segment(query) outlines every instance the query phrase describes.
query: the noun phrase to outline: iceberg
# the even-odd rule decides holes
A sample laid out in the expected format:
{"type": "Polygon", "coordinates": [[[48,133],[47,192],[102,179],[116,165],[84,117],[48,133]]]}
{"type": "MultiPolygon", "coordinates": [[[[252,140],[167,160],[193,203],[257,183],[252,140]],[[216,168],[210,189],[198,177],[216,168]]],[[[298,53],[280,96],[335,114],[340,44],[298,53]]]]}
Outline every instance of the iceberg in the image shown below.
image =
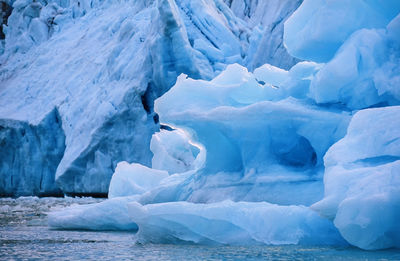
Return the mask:
{"type": "Polygon", "coordinates": [[[160,170],[151,169],[145,166],[138,164],[130,164],[126,162],[120,162],[117,166],[112,178],[110,184],[108,195],[109,198],[113,198],[123,196],[129,196],[138,194],[142,194],[147,191],[157,186],[164,178],[168,177],[168,172],[160,170]]]}
{"type": "MultiPolygon", "coordinates": [[[[2,21],[2,37],[0,51],[0,137],[8,146],[0,146],[0,155],[6,155],[0,163],[0,194],[12,196],[27,195],[106,195],[113,172],[120,161],[137,162],[150,168],[152,156],[149,146],[152,135],[160,129],[158,117],[153,108],[154,100],[173,86],[178,75],[184,73],[195,79],[211,79],[231,63],[251,64],[280,61],[280,53],[284,51],[282,45],[276,53],[276,46],[251,36],[255,25],[269,39],[281,42],[283,26],[270,35],[269,24],[286,19],[297,6],[289,3],[279,6],[280,15],[268,18],[268,22],[261,23],[258,16],[250,22],[234,14],[239,11],[220,0],[191,1],[183,0],[134,1],[130,0],[95,1],[91,0],[69,1],[52,0],[48,1],[9,0],[5,6],[7,10],[2,21]],[[271,50],[268,58],[250,54],[256,50],[271,50]],[[48,139],[54,141],[51,146],[45,145],[37,149],[41,142],[48,139]],[[26,155],[32,155],[33,162],[25,162],[26,155]],[[56,110],[57,121],[49,120],[53,118],[56,110]]],[[[294,64],[294,60],[287,53],[285,63],[288,67],[294,64]]],[[[276,5],[261,5],[263,9],[272,9],[276,5]]]]}
{"type": "Polygon", "coordinates": [[[128,214],[127,203],[134,200],[134,197],[116,197],[99,203],[83,205],[74,204],[62,210],[53,211],[48,214],[49,225],[53,228],[59,229],[90,230],[107,231],[107,230],[135,231],[138,229],[137,224],[132,221],[128,214]]]}
{"type": "Polygon", "coordinates": [[[153,135],[150,144],[150,149],[153,153],[152,162],[152,169],[165,170],[170,174],[182,173],[196,168],[196,159],[200,152],[199,145],[191,143],[188,136],[183,132],[179,130],[161,130],[153,135]]]}
{"type": "MultiPolygon", "coordinates": [[[[130,218],[138,227],[137,240],[141,242],[163,243],[182,242],[212,244],[345,244],[332,222],[319,216],[305,205],[311,205],[323,197],[322,183],[323,157],[330,146],[344,136],[351,117],[348,113],[336,112],[307,104],[306,100],[296,99],[281,91],[269,82],[279,85],[283,89],[299,85],[304,87],[304,81],[308,83],[318,66],[312,63],[300,63],[292,73],[269,66],[260,67],[253,75],[240,65],[231,65],[217,77],[210,81],[189,79],[184,75],[179,77],[174,87],[160,98],[156,100],[155,107],[163,123],[168,125],[170,130],[164,130],[153,135],[151,149],[154,155],[152,161],[155,166],[165,166],[168,171],[147,168],[138,164],[120,163],[111,181],[109,196],[113,200],[128,197],[128,201],[118,201],[119,213],[128,209],[130,218]],[[182,170],[181,164],[173,164],[177,158],[185,160],[191,168],[182,170]],[[287,220],[281,223],[277,221],[283,219],[287,220]]],[[[87,215],[85,209],[79,207],[49,216],[49,225],[55,228],[72,228],[87,215]]],[[[103,206],[97,211],[95,205],[89,212],[95,214],[94,221],[107,224],[107,215],[114,215],[111,211],[104,215],[103,206]]]]}
{"type": "Polygon", "coordinates": [[[342,235],[349,243],[365,249],[378,249],[394,247],[400,247],[400,239],[399,235],[400,227],[397,221],[400,216],[400,131],[400,106],[389,107],[363,110],[354,115],[349,126],[346,136],[330,148],[326,154],[324,160],[326,169],[324,177],[325,191],[324,199],[314,204],[311,208],[332,219],[342,235]]]}
{"type": "Polygon", "coordinates": [[[143,206],[136,202],[128,204],[129,213],[132,219],[138,226],[137,241],[143,243],[180,243],[184,242],[191,243],[217,245],[225,244],[234,245],[252,245],[267,244],[271,245],[286,244],[319,245],[346,245],[332,224],[304,206],[279,206],[263,202],[257,203],[224,201],[219,203],[205,204],[197,204],[186,202],[173,202],[147,205],[143,206]]]}
{"type": "MultiPolygon", "coordinates": [[[[206,202],[224,199],[254,201],[266,201],[278,204],[303,204],[308,205],[322,196],[320,187],[323,156],[330,146],[344,136],[350,116],[345,113],[326,110],[308,105],[299,100],[285,96],[281,90],[268,83],[265,67],[257,69],[254,75],[260,74],[263,69],[265,84],[259,84],[255,76],[239,65],[230,65],[224,72],[209,82],[191,79],[181,76],[174,87],[155,102],[155,110],[159,113],[161,122],[181,128],[193,136],[195,141],[203,145],[206,151],[206,163],[189,182],[197,189],[188,193],[185,189],[177,192],[180,196],[165,201],[186,200],[197,202],[206,202]],[[284,192],[296,193],[296,197],[290,196],[284,192]],[[188,103],[189,98],[192,102],[188,103]]],[[[271,71],[275,74],[270,78],[272,82],[283,76],[282,71],[271,71]]]]}
{"type": "MultiPolygon", "coordinates": [[[[58,101],[50,94],[53,103],[46,112],[52,111],[64,133],[66,147],[57,170],[56,180],[64,191],[70,186],[80,190],[101,174],[100,169],[116,167],[109,189],[109,200],[88,206],[76,206],[49,215],[49,225],[54,228],[73,229],[108,229],[137,230],[136,239],[143,243],[187,243],[219,245],[270,244],[352,245],[367,250],[400,247],[400,175],[400,130],[399,81],[400,5],[398,1],[352,0],[305,0],[288,20],[284,13],[296,7],[299,1],[268,1],[275,9],[276,16],[262,15],[258,8],[269,6],[266,1],[159,1],[145,6],[135,2],[134,20],[124,31],[155,16],[156,18],[142,38],[135,38],[142,30],[131,30],[137,48],[150,48],[150,56],[136,56],[128,36],[112,56],[131,57],[123,67],[123,59],[107,59],[99,54],[99,61],[108,60],[107,71],[99,71],[95,82],[105,87],[97,92],[102,99],[95,99],[81,89],[74,89],[80,96],[66,96],[58,101]],[[283,43],[291,57],[284,55],[281,64],[260,64],[259,53],[262,35],[282,26],[283,22],[284,26],[283,43]],[[110,120],[103,129],[98,100],[106,101],[113,96],[112,108],[126,107],[131,124],[129,128],[109,113],[110,120]],[[96,112],[84,112],[85,121],[72,117],[83,106],[75,106],[72,97],[83,97],[81,102],[96,112]],[[69,175],[64,170],[78,171],[84,165],[89,173],[69,175]],[[93,122],[100,124],[110,141],[97,132],[93,122]],[[121,132],[129,135],[143,147],[125,141],[121,132]],[[79,151],[77,160],[67,161],[71,149],[79,151]],[[125,151],[114,144],[129,144],[131,150],[125,151]],[[67,126],[72,123],[82,124],[82,129],[67,126]],[[77,141],[85,153],[72,146],[77,141]],[[91,133],[79,133],[89,125],[91,133]],[[111,82],[115,88],[110,90],[105,86],[111,82]],[[99,143],[93,143],[88,137],[95,137],[99,143]],[[121,106],[121,96],[128,100],[121,106]],[[127,162],[117,163],[123,157],[127,162]]],[[[40,28],[35,25],[38,42],[45,41],[28,51],[35,52],[64,34],[53,35],[47,42],[41,38],[40,28]]],[[[18,105],[7,112],[14,121],[18,105]]],[[[32,117],[34,130],[42,121],[37,117],[32,117]]],[[[101,9],[102,13],[111,15],[114,9],[101,9]]],[[[14,92],[8,91],[0,93],[6,98],[14,92]]],[[[13,89],[28,92],[25,86],[13,89]]],[[[80,41],[85,43],[86,35],[81,35],[80,41]]],[[[116,26],[109,34],[121,30],[116,26]]],[[[12,6],[23,6],[21,0],[12,6]]],[[[6,133],[13,133],[11,124],[6,133]]],[[[89,11],[80,21],[89,16],[89,11]]]]}
{"type": "Polygon", "coordinates": [[[341,46],[353,33],[360,29],[367,28],[365,29],[384,28],[400,11],[400,6],[397,0],[380,1],[372,0],[327,0],[305,0],[302,4],[284,24],[284,43],[289,54],[300,59],[318,62],[326,62],[330,61],[341,46]]]}
{"type": "Polygon", "coordinates": [[[332,60],[322,67],[313,80],[310,87],[310,95],[317,103],[329,103],[334,104],[340,103],[353,110],[385,105],[396,105],[400,104],[397,85],[399,82],[398,72],[400,71],[400,53],[395,38],[392,37],[399,28],[400,16],[397,16],[385,29],[363,29],[354,33],[344,43],[337,52],[332,60]]]}

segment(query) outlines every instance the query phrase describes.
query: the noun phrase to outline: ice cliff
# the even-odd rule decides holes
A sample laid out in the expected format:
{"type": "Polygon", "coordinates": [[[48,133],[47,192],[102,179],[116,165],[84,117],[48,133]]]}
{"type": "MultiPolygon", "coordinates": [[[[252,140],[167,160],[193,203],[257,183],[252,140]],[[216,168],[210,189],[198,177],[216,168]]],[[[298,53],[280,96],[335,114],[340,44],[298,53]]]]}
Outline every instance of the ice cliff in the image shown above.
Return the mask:
{"type": "Polygon", "coordinates": [[[153,108],[153,101],[175,84],[177,76],[183,73],[195,79],[212,79],[229,64],[238,63],[252,68],[267,62],[289,68],[295,61],[285,50],[282,44],[283,22],[299,5],[301,1],[249,1],[238,7],[237,1],[226,3],[221,0],[190,1],[186,0],[129,1],[107,0],[62,1],[2,0],[2,27],[0,69],[0,195],[55,195],[63,193],[75,195],[103,195],[107,193],[111,177],[119,161],[137,162],[146,166],[151,166],[152,154],[149,148],[152,134],[159,130],[159,119],[153,108]],[[263,15],[264,11],[275,15],[263,15]]]}
{"type": "MultiPolygon", "coordinates": [[[[110,184],[110,199],[97,205],[74,207],[50,214],[49,225],[56,228],[100,229],[110,229],[109,219],[113,220],[114,228],[126,230],[139,229],[135,236],[138,242],[218,244],[274,244],[353,245],[367,250],[400,247],[400,171],[400,98],[399,94],[400,50],[400,5],[399,1],[351,0],[306,0],[284,24],[284,43],[288,53],[305,60],[286,70],[266,63],[251,72],[241,64],[228,65],[223,72],[209,80],[196,79],[187,74],[180,75],[172,88],[155,101],[154,108],[165,128],[151,137],[152,168],[135,163],[119,162],[110,184]],[[112,213],[120,213],[117,221],[112,213]],[[95,225],[87,221],[88,215],[95,225]]],[[[225,1],[242,20],[251,21],[249,14],[256,14],[261,1],[225,1]]]]}

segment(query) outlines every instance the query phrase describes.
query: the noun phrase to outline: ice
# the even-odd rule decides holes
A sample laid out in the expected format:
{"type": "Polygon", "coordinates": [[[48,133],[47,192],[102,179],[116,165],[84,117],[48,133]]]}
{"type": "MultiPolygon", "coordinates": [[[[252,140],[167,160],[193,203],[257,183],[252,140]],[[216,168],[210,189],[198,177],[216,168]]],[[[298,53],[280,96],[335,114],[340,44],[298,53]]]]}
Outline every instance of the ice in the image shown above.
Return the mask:
{"type": "MultiPolygon", "coordinates": [[[[193,139],[206,149],[206,164],[179,187],[172,198],[166,198],[162,201],[189,200],[195,202],[211,202],[225,199],[255,201],[267,201],[280,204],[310,204],[322,196],[320,188],[321,182],[322,159],[329,146],[344,136],[350,117],[345,113],[330,111],[315,107],[293,98],[285,98],[280,89],[269,83],[293,82],[293,78],[289,78],[290,73],[267,66],[257,69],[254,75],[239,65],[229,65],[225,71],[211,81],[194,80],[181,76],[174,87],[160,98],[156,100],[155,109],[164,123],[184,129],[193,139]],[[283,191],[288,189],[295,190],[297,197],[291,197],[283,191]],[[255,75],[266,81],[263,85],[257,81],[255,75]],[[187,190],[188,183],[197,190],[187,190]]],[[[299,66],[298,71],[308,71],[315,65],[306,63],[299,66]]],[[[301,73],[294,71],[292,77],[302,79],[301,73]]],[[[157,190],[149,193],[159,194],[163,191],[157,190]]]]}
{"type": "Polygon", "coordinates": [[[81,205],[73,205],[58,211],[53,211],[48,214],[48,222],[49,226],[55,229],[64,229],[87,230],[99,230],[103,231],[108,230],[114,230],[133,231],[137,230],[137,225],[130,219],[128,212],[127,203],[133,200],[133,197],[118,197],[95,204],[81,205]]]}
{"type": "Polygon", "coordinates": [[[324,178],[325,188],[325,196],[323,200],[313,205],[312,208],[318,211],[323,215],[333,219],[336,226],[344,238],[350,243],[364,249],[379,249],[393,247],[400,247],[400,227],[397,221],[400,217],[400,127],[400,106],[363,110],[355,114],[349,126],[346,136],[330,148],[326,154],[324,160],[326,169],[324,178]]]}
{"type": "MultiPolygon", "coordinates": [[[[179,74],[184,73],[195,79],[211,79],[224,69],[228,63],[255,64],[280,61],[284,48],[280,45],[283,32],[281,26],[272,32],[268,27],[275,22],[282,23],[297,6],[289,1],[285,4],[259,5],[252,23],[237,15],[222,0],[190,1],[186,0],[132,1],[52,0],[48,1],[12,0],[7,2],[12,12],[3,28],[5,39],[1,41],[0,56],[0,101],[1,137],[8,145],[0,147],[0,154],[8,155],[6,160],[0,162],[1,182],[0,194],[5,195],[59,194],[63,192],[71,195],[94,194],[106,195],[111,177],[119,161],[136,162],[150,167],[152,156],[149,146],[152,135],[159,129],[158,118],[153,109],[153,101],[173,86],[179,74]],[[279,15],[267,17],[257,25],[267,42],[251,35],[260,18],[261,9],[279,10],[279,15]],[[37,149],[44,140],[53,141],[51,146],[44,145],[37,149]],[[53,117],[54,112],[59,115],[56,122],[45,120],[53,117]],[[267,51],[269,57],[252,54],[267,51]],[[35,162],[24,162],[29,154],[35,162]]],[[[284,63],[289,67],[295,62],[287,53],[284,63]]]]}
{"type": "Polygon", "coordinates": [[[289,78],[282,87],[284,88],[287,96],[291,96],[300,99],[309,99],[310,85],[311,81],[313,80],[315,76],[319,71],[323,65],[312,62],[299,62],[290,69],[289,74],[289,78]]]}
{"type": "Polygon", "coordinates": [[[231,8],[235,15],[247,22],[252,30],[250,37],[248,55],[245,60],[245,64],[250,71],[267,63],[287,70],[299,61],[288,54],[286,49],[283,44],[283,33],[284,23],[288,18],[301,4],[302,0],[270,0],[266,1],[248,0],[231,0],[233,1],[224,0],[231,8]]]}
{"type": "Polygon", "coordinates": [[[330,245],[344,245],[343,240],[330,222],[320,217],[314,212],[303,206],[279,206],[267,203],[256,203],[224,201],[219,203],[207,204],[197,204],[185,202],[176,202],[147,205],[143,206],[137,203],[128,204],[129,214],[138,225],[139,229],[137,237],[138,241],[143,243],[187,243],[208,244],[251,245],[264,244],[275,245],[279,244],[330,245]]]}
{"type": "Polygon", "coordinates": [[[259,67],[254,70],[254,76],[257,80],[258,82],[263,83],[269,83],[274,86],[281,87],[288,77],[288,71],[282,69],[271,65],[270,64],[266,64],[259,67]]]}
{"type": "Polygon", "coordinates": [[[328,62],[335,54],[341,46],[349,37],[354,32],[363,28],[383,28],[400,12],[400,3],[396,0],[381,1],[371,0],[366,1],[360,0],[305,0],[302,4],[285,23],[284,32],[284,43],[288,51],[291,55],[300,59],[311,60],[317,62],[328,62]]]}
{"type": "Polygon", "coordinates": [[[141,194],[157,186],[164,178],[168,177],[168,172],[160,170],[152,169],[142,165],[134,163],[130,164],[126,162],[120,162],[117,166],[111,180],[109,190],[108,197],[111,198],[141,194]]]}
{"type": "Polygon", "coordinates": [[[152,168],[160,170],[166,170],[170,174],[180,173],[188,171],[195,168],[195,161],[200,151],[199,147],[194,144],[191,144],[189,138],[185,133],[180,130],[174,130],[170,131],[166,130],[162,130],[154,134],[151,139],[150,148],[153,154],[152,163],[152,168]]]}
{"type": "Polygon", "coordinates": [[[400,70],[399,66],[400,54],[399,48],[391,45],[392,40],[388,36],[388,32],[395,29],[387,30],[362,29],[354,33],[343,45],[332,60],[322,67],[312,82],[310,96],[314,98],[318,103],[340,103],[345,105],[351,109],[359,109],[371,107],[381,104],[392,105],[399,104],[399,98],[397,85],[399,81],[398,73],[400,70]]]}
{"type": "Polygon", "coordinates": [[[64,193],[108,193],[110,200],[87,206],[75,206],[49,215],[49,226],[60,229],[138,230],[137,239],[142,243],[248,244],[277,244],[342,245],[345,241],[364,250],[400,247],[400,228],[397,221],[400,217],[400,93],[399,89],[400,55],[400,5],[398,1],[354,0],[257,1],[189,0],[128,1],[36,2],[19,0],[12,3],[13,11],[5,28],[4,53],[2,57],[0,96],[1,140],[7,147],[0,147],[1,168],[5,182],[0,194],[61,192],[54,184],[54,179],[64,193]],[[29,171],[19,163],[26,158],[29,171]],[[291,17],[286,18],[300,5],[291,17]]]}

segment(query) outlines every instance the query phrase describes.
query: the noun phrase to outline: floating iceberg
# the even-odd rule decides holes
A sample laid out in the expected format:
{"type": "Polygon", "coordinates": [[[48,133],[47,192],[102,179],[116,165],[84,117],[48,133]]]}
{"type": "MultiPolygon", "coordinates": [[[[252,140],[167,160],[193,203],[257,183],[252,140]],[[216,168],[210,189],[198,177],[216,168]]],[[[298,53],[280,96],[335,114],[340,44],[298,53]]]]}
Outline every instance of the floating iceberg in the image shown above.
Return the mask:
{"type": "MultiPolygon", "coordinates": [[[[137,162],[150,167],[152,157],[149,147],[152,134],[159,130],[158,118],[153,109],[153,101],[173,86],[179,74],[184,73],[194,78],[210,79],[224,69],[227,64],[236,62],[247,65],[280,62],[280,55],[285,53],[285,66],[290,67],[296,60],[287,54],[282,44],[283,25],[272,29],[270,25],[276,22],[281,24],[300,3],[287,2],[276,6],[280,10],[277,16],[262,18],[256,15],[251,24],[238,16],[221,0],[190,1],[186,0],[128,1],[113,0],[107,1],[87,0],[57,1],[8,0],[3,2],[11,14],[2,15],[2,26],[5,38],[0,41],[0,136],[6,145],[0,147],[0,155],[5,155],[0,162],[0,195],[22,195],[99,194],[106,195],[111,177],[119,161],[137,162]],[[258,50],[270,50],[268,56],[252,55],[258,50]],[[257,32],[269,41],[253,36],[252,28],[257,25],[257,32]]],[[[261,5],[254,10],[273,9],[274,5],[261,5]]]]}
{"type": "Polygon", "coordinates": [[[272,71],[264,67],[257,69],[255,74],[265,80],[265,84],[260,84],[255,76],[239,65],[229,65],[226,70],[210,82],[198,81],[181,76],[172,89],[156,101],[155,109],[159,114],[162,122],[181,128],[193,135],[195,140],[204,146],[207,158],[205,164],[189,182],[197,189],[189,192],[182,189],[176,193],[181,195],[174,199],[165,200],[188,200],[196,202],[220,201],[224,199],[254,201],[267,201],[279,204],[311,204],[322,196],[320,188],[322,160],[324,154],[331,145],[344,136],[350,117],[346,113],[330,111],[307,104],[300,100],[285,97],[285,84],[278,88],[268,82],[268,77],[276,84],[280,82],[283,74],[289,83],[296,82],[287,73],[278,70],[272,71]],[[291,196],[284,191],[295,193],[296,197],[291,196]]]}
{"type": "MultiPolygon", "coordinates": [[[[113,177],[112,195],[118,196],[99,205],[90,206],[91,218],[99,222],[93,228],[110,227],[105,209],[115,206],[123,219],[138,226],[138,241],[159,243],[240,244],[343,244],[343,240],[362,249],[379,249],[400,246],[400,228],[398,224],[400,209],[400,154],[399,59],[400,5],[398,1],[336,1],[306,0],[285,23],[284,41],[289,53],[301,59],[312,60],[300,62],[290,68],[281,69],[270,65],[263,65],[251,72],[239,64],[230,65],[212,80],[198,79],[183,74],[179,76],[173,88],[155,101],[154,109],[158,115],[167,130],[153,136],[151,148],[154,154],[151,169],[137,164],[122,163],[113,177]]],[[[83,221],[89,212],[81,207],[50,215],[50,225],[60,228],[74,228],[80,222],[90,229],[91,225],[83,221]]],[[[208,48],[205,41],[196,41],[195,46],[215,60],[224,55],[232,54],[239,46],[208,48]]],[[[230,6],[238,13],[240,2],[230,1],[230,6]]],[[[250,1],[243,4],[251,9],[258,5],[250,1]]],[[[230,56],[229,61],[235,61],[235,56],[230,56]]]]}
{"type": "Polygon", "coordinates": [[[257,203],[224,201],[219,203],[205,204],[197,204],[186,202],[174,202],[148,205],[144,206],[137,203],[128,204],[129,213],[132,219],[140,227],[136,238],[140,242],[162,243],[183,242],[206,244],[228,244],[233,245],[266,244],[276,245],[281,244],[326,245],[341,245],[345,244],[335,228],[328,220],[322,218],[309,209],[303,206],[280,206],[263,202],[257,203]]]}
{"type": "Polygon", "coordinates": [[[90,230],[112,230],[135,231],[138,229],[137,224],[133,222],[128,213],[127,202],[134,201],[135,197],[118,197],[94,204],[82,205],[72,205],[60,211],[53,211],[48,214],[49,225],[54,228],[61,229],[90,230]]]}
{"type": "MultiPolygon", "coordinates": [[[[138,240],[145,242],[186,242],[213,244],[340,244],[344,243],[333,224],[301,204],[310,205],[323,197],[322,170],[323,156],[329,147],[344,136],[350,117],[349,113],[335,112],[307,104],[304,100],[288,97],[289,89],[297,84],[304,87],[304,81],[309,81],[318,66],[311,63],[302,63],[292,72],[266,66],[257,69],[254,75],[239,65],[232,65],[212,81],[194,80],[181,76],[174,87],[161,98],[156,101],[155,108],[163,122],[173,127],[181,127],[182,131],[163,131],[152,136],[153,165],[168,167],[169,172],[148,168],[137,164],[119,163],[111,182],[109,195],[119,202],[113,206],[119,207],[118,214],[128,209],[132,220],[139,228],[138,240]],[[188,163],[189,169],[182,169],[181,164],[176,164],[177,157],[188,163]],[[136,195],[127,201],[119,201],[120,197],[136,195]],[[260,201],[267,201],[288,206],[280,206],[260,201]],[[282,92],[274,85],[278,85],[288,91],[282,92]],[[192,145],[193,141],[201,144],[200,148],[192,145]],[[161,203],[182,200],[193,202],[181,202],[161,203]],[[287,220],[281,223],[276,220],[287,220]]],[[[50,226],[57,228],[74,227],[76,222],[83,222],[87,212],[93,213],[97,229],[99,222],[105,222],[105,227],[109,228],[107,216],[114,213],[103,214],[103,205],[97,211],[94,206],[90,211],[80,207],[65,213],[60,212],[50,216],[50,226]]]]}

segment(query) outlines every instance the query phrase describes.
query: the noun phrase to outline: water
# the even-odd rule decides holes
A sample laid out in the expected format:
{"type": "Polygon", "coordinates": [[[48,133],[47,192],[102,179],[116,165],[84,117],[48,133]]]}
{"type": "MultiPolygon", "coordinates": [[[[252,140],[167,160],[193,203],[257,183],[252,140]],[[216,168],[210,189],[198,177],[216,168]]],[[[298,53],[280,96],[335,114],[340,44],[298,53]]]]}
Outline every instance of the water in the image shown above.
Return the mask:
{"type": "Polygon", "coordinates": [[[84,260],[183,260],[400,260],[400,250],[370,251],[364,251],[354,248],[315,247],[293,246],[256,246],[252,247],[177,245],[159,245],[149,244],[143,245],[135,244],[134,234],[121,232],[60,231],[48,229],[46,221],[46,212],[73,204],[86,204],[98,202],[98,199],[85,198],[81,199],[64,198],[30,198],[0,199],[0,260],[84,260]]]}

